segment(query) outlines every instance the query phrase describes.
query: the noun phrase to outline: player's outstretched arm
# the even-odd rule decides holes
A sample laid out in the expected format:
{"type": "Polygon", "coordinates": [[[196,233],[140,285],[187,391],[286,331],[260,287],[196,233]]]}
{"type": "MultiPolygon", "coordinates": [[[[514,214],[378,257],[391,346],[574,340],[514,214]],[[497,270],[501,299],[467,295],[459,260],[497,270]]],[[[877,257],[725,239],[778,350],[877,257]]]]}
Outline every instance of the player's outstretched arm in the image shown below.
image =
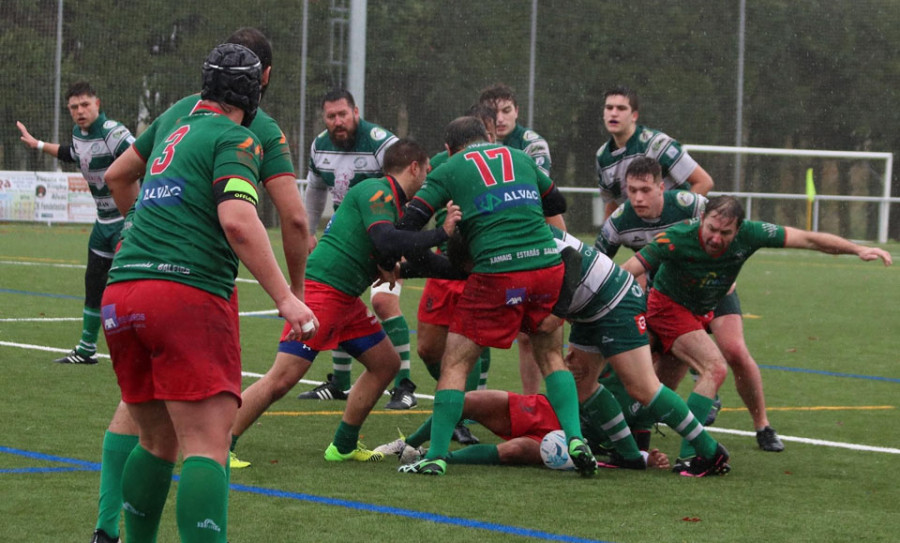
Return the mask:
{"type": "MultiPolygon", "coordinates": [[[[23,123],[17,120],[16,125],[20,132],[20,140],[27,146],[32,149],[36,149],[52,156],[59,158],[59,151],[61,147],[59,144],[41,141],[31,135],[23,123]]],[[[73,162],[75,161],[65,156],[59,159],[62,160],[69,162],[73,162]]]]}
{"type": "Polygon", "coordinates": [[[892,265],[892,257],[888,252],[876,247],[870,247],[857,244],[839,236],[832,234],[820,232],[812,232],[791,227],[785,227],[785,248],[791,248],[808,249],[830,254],[854,254],[864,261],[869,261],[879,259],[883,261],[885,266],[892,265]]]}
{"type": "Polygon", "coordinates": [[[146,162],[131,146],[111,164],[104,175],[104,181],[107,185],[120,213],[124,218],[136,200],[140,191],[139,181],[145,170],[146,162]]]}

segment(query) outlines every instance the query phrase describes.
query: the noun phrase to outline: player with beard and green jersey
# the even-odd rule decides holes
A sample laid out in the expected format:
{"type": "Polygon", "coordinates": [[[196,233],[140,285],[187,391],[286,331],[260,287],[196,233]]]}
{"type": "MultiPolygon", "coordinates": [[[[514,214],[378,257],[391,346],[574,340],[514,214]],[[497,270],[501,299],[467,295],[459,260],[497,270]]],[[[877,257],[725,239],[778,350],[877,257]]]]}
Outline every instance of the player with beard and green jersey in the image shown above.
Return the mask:
{"type": "Polygon", "coordinates": [[[126,126],[119,122],[107,118],[104,112],[100,110],[100,99],[88,82],[77,82],[70,86],[65,96],[68,108],[74,122],[71,144],[57,144],[40,141],[33,137],[21,122],[17,122],[22,141],[28,146],[55,157],[62,162],[77,163],[88,185],[96,206],[97,214],[89,239],[87,264],[84,277],[85,297],[82,319],[82,334],[78,345],[65,356],[55,359],[56,363],[81,364],[96,364],[96,345],[101,324],[99,308],[108,273],[123,225],[123,218],[117,209],[102,176],[111,163],[125,152],[134,140],[133,136],[126,126]]]}
{"type": "Polygon", "coordinates": [[[626,200],[625,187],[625,173],[631,161],[644,156],[655,159],[660,163],[667,189],[687,189],[705,196],[713,187],[713,181],[709,174],[682,148],[681,144],[666,134],[637,124],[639,104],[636,92],[627,87],[621,86],[606,91],[603,117],[604,125],[611,136],[610,140],[597,150],[596,163],[601,197],[605,203],[605,218],[626,200]]]}
{"type": "MultiPolygon", "coordinates": [[[[327,128],[313,141],[310,152],[306,204],[314,234],[324,210],[327,194],[331,192],[334,209],[337,210],[349,188],[365,179],[381,177],[385,151],[397,141],[397,137],[381,127],[361,119],[352,94],[343,88],[327,92],[322,101],[323,119],[327,128]]],[[[410,378],[410,355],[409,326],[399,306],[401,283],[397,282],[392,285],[386,283],[372,287],[370,297],[373,310],[382,323],[401,360],[401,368],[395,379],[390,401],[385,406],[389,409],[409,409],[418,404],[414,393],[415,385],[410,378]]],[[[298,399],[325,400],[345,400],[351,385],[351,356],[338,348],[333,353],[333,371],[321,385],[299,395],[298,399]]],[[[310,238],[310,247],[315,247],[315,235],[310,238]]]]}
{"type": "MultiPolygon", "coordinates": [[[[702,219],[674,226],[656,236],[653,242],[623,264],[623,268],[638,277],[647,272],[653,273],[653,284],[648,297],[647,323],[662,343],[663,352],[669,352],[699,372],[699,378],[687,402],[695,417],[704,421],[727,371],[726,362],[720,350],[706,332],[716,307],[731,289],[744,263],[757,250],[764,247],[810,249],[832,254],[855,254],[865,261],[882,259],[887,266],[892,262],[890,254],[881,249],[862,246],[831,234],[805,231],[758,221],[745,221],[743,208],[737,199],[729,196],[719,196],[709,200],[702,219]]],[[[691,469],[692,462],[687,459],[687,468],[691,469]]]]}
{"type": "Polygon", "coordinates": [[[104,330],[124,402],[139,429],[140,443],[130,452],[122,474],[122,495],[127,541],[155,541],[176,461],[183,458],[176,504],[178,529],[182,542],[225,540],[227,527],[229,437],[241,397],[241,369],[237,298],[235,284],[239,260],[255,276],[291,329],[291,335],[306,340],[317,332],[315,316],[291,291],[280,270],[256,210],[258,171],[262,148],[247,128],[256,112],[260,94],[262,66],[258,58],[248,47],[223,43],[212,50],[203,65],[201,102],[192,114],[178,119],[169,130],[148,131],[107,170],[106,179],[118,208],[123,211],[133,204],[129,227],[116,254],[101,309],[104,330]],[[139,184],[133,171],[146,164],[143,182],[139,184]],[[138,151],[152,138],[151,152],[143,157],[138,151]]]}
{"type": "Polygon", "coordinates": [[[561,329],[543,331],[538,328],[557,300],[564,270],[554,241],[545,223],[545,216],[556,216],[565,211],[565,200],[548,177],[521,151],[488,142],[484,124],[474,117],[460,117],[449,124],[445,140],[450,156],[447,162],[432,172],[412,201],[398,227],[414,230],[422,228],[437,210],[451,200],[460,206],[464,215],[458,229],[468,246],[473,266],[451,321],[435,398],[431,445],[425,460],[400,468],[407,473],[443,475],[447,469],[445,459],[454,428],[460,419],[466,379],[484,347],[509,348],[520,330],[531,336],[537,361],[546,379],[548,397],[568,438],[570,455],[581,475],[594,475],[597,463],[581,436],[574,381],[561,358],[561,329]]]}
{"type": "Polygon", "coordinates": [[[617,398],[598,382],[604,364],[608,362],[635,405],[644,407],[655,420],[666,423],[697,448],[698,455],[693,472],[679,471],[682,476],[702,476],[726,473],[731,469],[727,463],[729,456],[725,448],[710,436],[679,395],[660,382],[655,373],[649,345],[645,315],[645,299],[643,291],[630,274],[612,262],[609,257],[560,230],[551,227],[560,251],[569,246],[581,255],[580,280],[571,294],[561,297],[572,301],[554,310],[554,314],[571,322],[569,368],[583,377],[577,381],[582,418],[591,421],[590,428],[606,430],[620,457],[618,464],[627,467],[644,467],[644,461],[641,457],[617,398]]]}
{"type": "MultiPolygon", "coordinates": [[[[594,246],[612,258],[619,246],[623,245],[637,252],[653,240],[654,236],[671,226],[700,217],[706,204],[706,198],[691,192],[664,190],[660,164],[650,157],[640,157],[631,162],[626,172],[626,186],[628,198],[605,222],[594,246]]],[[[718,346],[735,376],[735,385],[753,420],[758,445],[763,451],[778,452],[784,450],[784,445],[770,424],[767,416],[762,378],[757,364],[750,353],[744,338],[741,306],[737,292],[734,288],[717,306],[709,326],[718,346]]],[[[671,360],[663,360],[657,367],[662,381],[674,390],[685,375],[684,364],[673,364],[671,360]]],[[[713,423],[722,404],[717,397],[704,424],[708,426],[713,423]]],[[[691,451],[687,449],[682,452],[682,457],[691,456],[691,451]]]]}

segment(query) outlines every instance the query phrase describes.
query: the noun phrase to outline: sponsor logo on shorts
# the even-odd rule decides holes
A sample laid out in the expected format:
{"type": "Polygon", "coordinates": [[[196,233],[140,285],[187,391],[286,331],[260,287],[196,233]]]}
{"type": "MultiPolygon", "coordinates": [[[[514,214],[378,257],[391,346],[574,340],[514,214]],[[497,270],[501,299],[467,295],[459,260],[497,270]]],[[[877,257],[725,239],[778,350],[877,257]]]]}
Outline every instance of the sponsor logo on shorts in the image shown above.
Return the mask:
{"type": "Polygon", "coordinates": [[[510,306],[520,305],[524,302],[526,293],[526,289],[524,288],[508,289],[506,290],[505,305],[510,306]]]}
{"type": "Polygon", "coordinates": [[[104,329],[105,330],[112,330],[118,327],[118,324],[116,316],[116,304],[110,304],[102,307],[101,310],[101,317],[104,329]]]}
{"type": "Polygon", "coordinates": [[[645,334],[647,330],[647,326],[645,314],[641,313],[635,317],[635,322],[638,329],[641,334],[645,334]]]}

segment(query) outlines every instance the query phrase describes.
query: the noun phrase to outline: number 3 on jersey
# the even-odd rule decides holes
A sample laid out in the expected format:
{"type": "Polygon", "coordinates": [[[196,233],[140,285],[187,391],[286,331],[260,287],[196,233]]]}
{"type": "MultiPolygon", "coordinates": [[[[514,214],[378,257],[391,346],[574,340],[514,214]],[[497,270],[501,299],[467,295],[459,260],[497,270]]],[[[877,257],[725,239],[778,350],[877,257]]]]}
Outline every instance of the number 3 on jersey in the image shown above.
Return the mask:
{"type": "Polygon", "coordinates": [[[484,151],[473,151],[463,155],[466,159],[474,162],[480,173],[482,180],[486,186],[493,186],[497,184],[497,180],[489,167],[487,159],[494,160],[500,159],[501,163],[502,182],[507,183],[515,181],[512,158],[508,147],[498,147],[484,151]]]}
{"type": "Polygon", "coordinates": [[[190,129],[189,125],[181,127],[169,135],[165,141],[167,145],[163,150],[160,157],[156,158],[151,164],[150,173],[153,175],[158,175],[164,172],[167,167],[171,164],[176,150],[175,147],[179,144],[190,129]]]}

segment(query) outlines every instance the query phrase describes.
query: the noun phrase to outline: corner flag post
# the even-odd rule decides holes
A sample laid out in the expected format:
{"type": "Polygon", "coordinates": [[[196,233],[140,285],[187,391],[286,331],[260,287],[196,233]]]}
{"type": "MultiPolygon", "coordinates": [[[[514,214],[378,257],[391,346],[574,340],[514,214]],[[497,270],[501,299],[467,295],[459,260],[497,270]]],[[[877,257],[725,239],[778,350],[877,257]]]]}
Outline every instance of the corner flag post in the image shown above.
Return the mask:
{"type": "Polygon", "coordinates": [[[807,207],[807,225],[806,230],[811,231],[812,229],[812,211],[813,205],[816,195],[815,187],[813,179],[813,169],[809,168],[806,173],[806,185],[807,207]]]}

